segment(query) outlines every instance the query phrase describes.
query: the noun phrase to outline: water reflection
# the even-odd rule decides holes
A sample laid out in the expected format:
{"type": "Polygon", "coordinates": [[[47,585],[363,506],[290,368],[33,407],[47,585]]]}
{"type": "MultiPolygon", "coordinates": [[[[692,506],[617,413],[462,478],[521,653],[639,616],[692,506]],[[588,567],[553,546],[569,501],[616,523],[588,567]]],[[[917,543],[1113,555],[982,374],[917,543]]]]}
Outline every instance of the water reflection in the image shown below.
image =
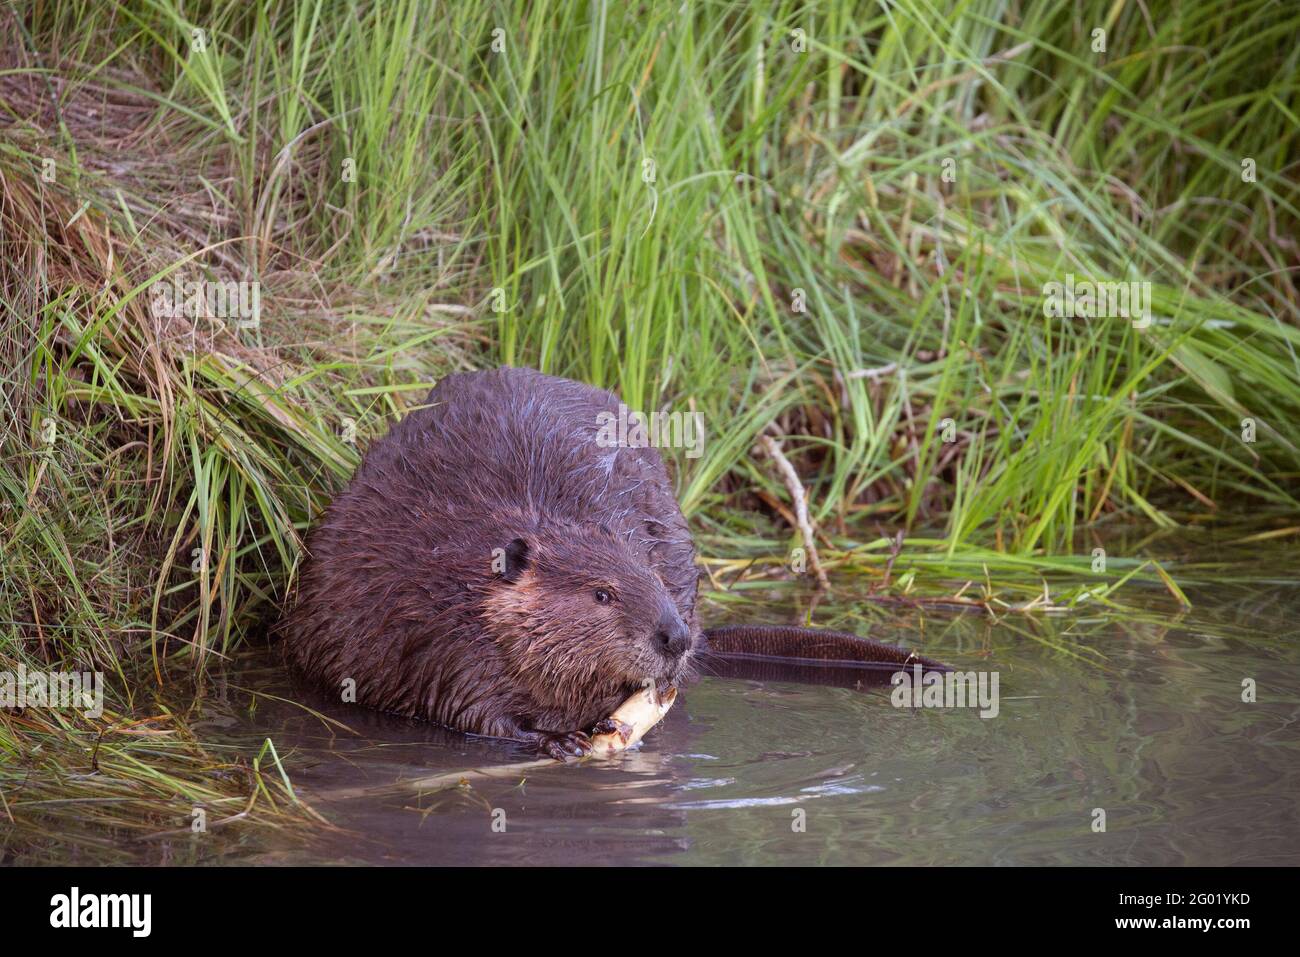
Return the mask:
{"type": "MultiPolygon", "coordinates": [[[[1296,719],[1300,711],[1300,663],[1294,633],[1295,595],[1263,601],[1219,590],[1219,601],[1201,593],[1194,613],[1155,612],[1138,620],[1110,616],[988,619],[883,614],[846,603],[841,608],[857,630],[878,640],[914,645],[961,668],[998,668],[1002,685],[999,717],[983,720],[976,709],[899,709],[891,705],[889,686],[856,690],[737,678],[706,678],[689,690],[640,750],[613,762],[530,770],[524,775],[431,794],[391,786],[434,773],[531,759],[512,746],[332,704],[297,686],[288,691],[351,727],[346,733],[284,703],[262,704],[251,732],[271,735],[289,759],[297,789],[342,830],[301,845],[263,852],[272,860],[482,864],[671,862],[689,864],[856,863],[1300,864],[1296,719]],[[1258,702],[1242,703],[1242,681],[1258,682],[1258,702]],[[1105,832],[1094,831],[1097,808],[1105,812],[1105,832]]],[[[286,693],[282,671],[265,663],[245,669],[239,681],[286,693]]]]}
{"type": "MultiPolygon", "coordinates": [[[[521,748],[341,704],[291,680],[273,651],[247,655],[211,682],[195,707],[201,738],[254,752],[271,737],[298,792],[333,825],[308,832],[218,829],[200,837],[113,847],[113,863],[127,853],[140,863],[450,863],[494,865],[555,863],[796,864],[1300,864],[1299,787],[1300,645],[1295,627],[1300,591],[1241,568],[1237,579],[1190,591],[1195,608],[1184,613],[1154,590],[1146,613],[984,617],[883,609],[839,593],[836,605],[818,607],[817,622],[919,650],[963,670],[998,669],[1000,698],[997,718],[981,719],[977,709],[894,708],[889,685],[846,687],[793,684],[746,672],[701,679],[636,751],[610,762],[540,767],[438,791],[411,785],[429,776],[535,760],[521,748]],[[1254,681],[1258,700],[1243,703],[1243,684],[1254,681]],[[1105,832],[1093,830],[1098,811],[1105,812],[1105,832]]],[[[802,611],[782,601],[745,612],[757,620],[795,621],[802,611]]],[[[90,861],[93,844],[70,849],[70,860],[90,861]]]]}

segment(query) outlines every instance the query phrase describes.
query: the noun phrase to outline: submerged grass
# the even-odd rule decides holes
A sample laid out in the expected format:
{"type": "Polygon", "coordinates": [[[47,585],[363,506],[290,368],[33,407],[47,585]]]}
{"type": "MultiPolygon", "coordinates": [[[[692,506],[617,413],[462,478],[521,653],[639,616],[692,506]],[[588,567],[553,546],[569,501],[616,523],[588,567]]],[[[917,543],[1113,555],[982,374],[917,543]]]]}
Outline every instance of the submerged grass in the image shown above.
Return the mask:
{"type": "Polygon", "coordinates": [[[83,2],[63,0],[0,9],[0,667],[95,668],[109,673],[109,710],[101,720],[0,711],[0,831],[15,854],[75,832],[81,841],[187,825],[196,801],[241,811],[235,823],[279,826],[296,805],[278,770],[207,750],[166,694],[264,630],[289,586],[305,529],[376,437],[446,371],[515,362],[618,389],[632,408],[698,411],[709,436],[699,459],[673,452],[680,497],[722,601],[789,578],[794,533],[786,485],[751,448],[763,432],[778,436],[805,486],[826,563],[837,583],[859,582],[886,601],[976,600],[993,612],[1114,602],[1133,579],[1180,597],[1179,575],[1149,564],[1142,549],[1094,557],[1108,526],[1192,527],[1246,510],[1268,533],[1295,534],[1300,376],[1296,244],[1300,10],[1283,3],[906,3],[466,4],[83,2]],[[1069,277],[1150,283],[1150,323],[1045,316],[1044,287],[1069,277]],[[257,323],[157,314],[152,285],[177,279],[259,283],[257,323]]]}

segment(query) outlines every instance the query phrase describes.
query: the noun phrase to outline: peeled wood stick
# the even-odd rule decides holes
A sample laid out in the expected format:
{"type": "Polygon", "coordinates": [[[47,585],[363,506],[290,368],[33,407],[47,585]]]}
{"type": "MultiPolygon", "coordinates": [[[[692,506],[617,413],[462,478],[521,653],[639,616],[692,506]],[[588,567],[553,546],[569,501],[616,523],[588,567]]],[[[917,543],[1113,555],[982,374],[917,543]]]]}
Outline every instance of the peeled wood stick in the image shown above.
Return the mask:
{"type": "MultiPolygon", "coordinates": [[[[670,688],[660,697],[654,687],[647,687],[633,694],[606,719],[614,729],[591,736],[592,758],[609,758],[636,744],[664,716],[675,701],[677,688],[670,688]]],[[[444,773],[404,783],[404,787],[420,790],[436,790],[475,780],[510,777],[522,770],[574,763],[585,759],[575,757],[562,762],[547,758],[515,764],[501,765],[461,772],[444,773]]]]}
{"type": "MultiPolygon", "coordinates": [[[[591,736],[592,758],[609,758],[636,744],[667,712],[675,701],[677,688],[669,688],[661,697],[652,686],[634,693],[610,715],[605,723],[613,724],[613,729],[591,736]]],[[[313,800],[340,800],[408,790],[426,792],[442,790],[476,781],[518,777],[520,773],[537,769],[562,766],[586,759],[574,758],[561,762],[548,758],[493,766],[439,774],[372,788],[342,788],[314,795],[313,800]]]]}
{"type": "Polygon", "coordinates": [[[610,715],[606,722],[614,724],[614,730],[592,736],[593,757],[610,757],[625,750],[638,742],[650,728],[659,722],[675,702],[677,688],[670,688],[660,697],[654,687],[646,687],[631,696],[610,715]]]}

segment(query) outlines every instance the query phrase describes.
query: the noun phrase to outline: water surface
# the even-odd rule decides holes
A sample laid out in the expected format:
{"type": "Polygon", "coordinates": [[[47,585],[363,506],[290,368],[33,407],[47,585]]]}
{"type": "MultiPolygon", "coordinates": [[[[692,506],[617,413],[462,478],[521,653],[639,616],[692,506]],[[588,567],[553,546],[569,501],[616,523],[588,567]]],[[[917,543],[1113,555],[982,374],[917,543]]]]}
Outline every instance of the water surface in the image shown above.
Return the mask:
{"type": "MultiPolygon", "coordinates": [[[[411,864],[938,864],[1233,865],[1300,864],[1300,734],[1300,649],[1295,628],[1300,593],[1270,563],[1229,583],[1189,590],[1195,608],[1183,613],[1156,592],[1140,619],[1110,613],[989,617],[878,609],[841,592],[817,613],[822,624],[850,615],[861,634],[910,646],[964,669],[998,670],[999,715],[985,720],[976,710],[896,708],[887,687],[862,690],[706,677],[688,690],[637,751],[614,761],[534,769],[521,776],[430,794],[391,786],[432,774],[531,759],[510,745],[331,703],[287,681],[273,657],[255,656],[230,676],[230,683],[304,700],[350,727],[347,733],[289,704],[262,698],[251,718],[243,708],[223,733],[233,739],[272,737],[300,794],[338,828],[278,846],[206,835],[199,860],[411,864]],[[1257,702],[1242,702],[1244,679],[1257,682],[1257,702]],[[1093,830],[1098,807],[1106,813],[1106,831],[1093,830]]],[[[797,612],[778,603],[763,611],[767,621],[792,621],[797,612]]]]}

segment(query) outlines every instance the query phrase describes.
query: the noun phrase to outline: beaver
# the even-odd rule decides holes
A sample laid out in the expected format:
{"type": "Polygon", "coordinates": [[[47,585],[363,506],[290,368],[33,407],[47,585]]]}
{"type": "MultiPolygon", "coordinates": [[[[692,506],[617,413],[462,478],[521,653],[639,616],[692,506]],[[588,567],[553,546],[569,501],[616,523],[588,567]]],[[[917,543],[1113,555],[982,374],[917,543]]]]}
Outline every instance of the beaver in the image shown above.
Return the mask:
{"type": "Polygon", "coordinates": [[[431,390],[425,403],[372,445],[348,485],[332,502],[306,540],[307,556],[281,627],[289,660],[322,686],[352,688],[358,703],[397,714],[432,720],[465,732],[522,741],[555,758],[588,753],[591,734],[612,730],[604,719],[628,695],[649,683],[662,687],[686,682],[710,653],[899,666],[913,661],[943,667],[905,651],[842,633],[783,626],[735,626],[702,631],[695,612],[699,575],[692,536],[676,501],[662,457],[656,448],[599,441],[603,414],[619,415],[620,399],[609,391],[528,369],[508,368],[448,375],[431,390]]]}

